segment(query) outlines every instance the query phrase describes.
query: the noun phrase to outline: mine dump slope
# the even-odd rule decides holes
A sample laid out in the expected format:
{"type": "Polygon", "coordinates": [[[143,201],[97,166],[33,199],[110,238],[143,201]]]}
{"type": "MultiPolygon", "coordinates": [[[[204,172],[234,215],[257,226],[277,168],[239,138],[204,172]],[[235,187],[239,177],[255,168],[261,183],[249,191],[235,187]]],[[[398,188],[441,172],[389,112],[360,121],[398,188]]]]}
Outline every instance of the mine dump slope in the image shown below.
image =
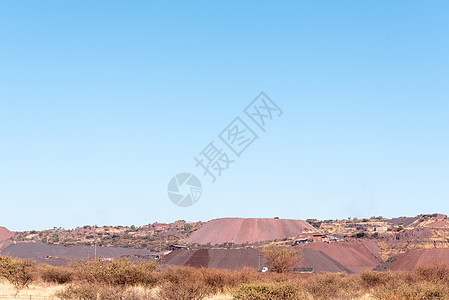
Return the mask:
{"type": "MultiPolygon", "coordinates": [[[[55,265],[60,265],[68,263],[71,260],[75,260],[93,258],[95,255],[95,246],[78,246],[68,247],[53,245],[49,245],[39,242],[37,243],[20,243],[12,244],[0,252],[0,254],[6,254],[20,258],[31,258],[40,263],[45,263],[55,265]]],[[[117,258],[123,256],[129,256],[150,257],[153,253],[143,249],[118,248],[112,247],[102,247],[96,246],[96,253],[97,257],[110,258],[117,258]]]]}
{"type": "Polygon", "coordinates": [[[315,231],[315,228],[305,221],[300,220],[282,219],[254,218],[223,218],[212,220],[203,225],[201,228],[191,234],[186,240],[187,243],[192,243],[217,245],[227,243],[241,244],[280,239],[288,237],[294,237],[305,232],[315,231]]]}
{"type": "Polygon", "coordinates": [[[427,225],[428,227],[437,228],[449,228],[449,221],[447,220],[439,220],[432,222],[427,225]]]}
{"type": "Polygon", "coordinates": [[[424,214],[426,215],[421,215],[417,217],[417,218],[413,223],[408,226],[410,227],[420,227],[443,228],[447,228],[449,225],[449,219],[446,215],[442,214],[424,214]]]}
{"type": "MultiPolygon", "coordinates": [[[[258,267],[259,257],[259,251],[252,249],[200,249],[198,250],[176,250],[164,257],[164,264],[182,266],[217,268],[230,269],[239,269],[243,267],[258,267]]],[[[260,258],[262,264],[266,260],[261,255],[260,258]]]]}
{"type": "Polygon", "coordinates": [[[396,226],[401,224],[402,225],[405,227],[406,227],[413,223],[417,220],[419,219],[418,215],[417,217],[401,217],[389,219],[386,220],[389,224],[394,225],[396,226]]]}
{"type": "Polygon", "coordinates": [[[449,265],[449,248],[435,248],[431,249],[410,250],[393,258],[388,262],[377,269],[381,271],[388,269],[395,271],[410,271],[414,269],[419,266],[424,266],[431,265],[437,263],[441,263],[449,265]]]}
{"type": "Polygon", "coordinates": [[[373,241],[366,240],[364,241],[353,241],[337,243],[313,243],[302,246],[295,246],[298,248],[306,250],[307,249],[312,249],[323,252],[327,255],[347,268],[351,269],[353,272],[357,273],[367,269],[373,269],[381,263],[381,260],[379,256],[380,250],[376,243],[373,241]]]}
{"type": "MultiPolygon", "coordinates": [[[[259,268],[259,260],[260,262],[260,267],[266,266],[266,261],[265,256],[255,249],[202,249],[198,250],[176,250],[164,257],[164,265],[203,267],[209,268],[232,269],[240,269],[244,267],[259,268]]],[[[330,272],[343,272],[352,273],[352,271],[333,259],[323,252],[312,249],[304,249],[302,253],[302,258],[301,266],[314,268],[315,272],[325,271],[330,272]]]]}
{"type": "Polygon", "coordinates": [[[8,230],[8,229],[4,227],[0,227],[0,242],[8,239],[12,237],[14,234],[8,230]]]}
{"type": "Polygon", "coordinates": [[[432,229],[430,228],[414,228],[409,230],[405,230],[401,232],[394,233],[389,235],[385,238],[389,243],[403,243],[408,242],[428,239],[432,237],[433,233],[432,229]]]}

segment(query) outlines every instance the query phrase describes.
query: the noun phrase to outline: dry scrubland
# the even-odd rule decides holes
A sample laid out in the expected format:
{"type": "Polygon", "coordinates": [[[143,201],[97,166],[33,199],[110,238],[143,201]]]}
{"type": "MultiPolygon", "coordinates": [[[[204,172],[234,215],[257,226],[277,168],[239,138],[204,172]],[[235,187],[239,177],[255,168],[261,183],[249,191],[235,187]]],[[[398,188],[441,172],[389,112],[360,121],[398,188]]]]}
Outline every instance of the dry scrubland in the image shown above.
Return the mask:
{"type": "Polygon", "coordinates": [[[366,271],[359,275],[351,275],[340,273],[301,274],[283,273],[262,273],[252,269],[245,269],[237,271],[183,267],[174,267],[162,269],[155,263],[142,263],[125,260],[105,261],[84,261],[65,267],[53,267],[45,265],[35,265],[32,261],[0,257],[0,298],[8,295],[52,297],[56,299],[229,299],[404,299],[449,299],[449,266],[437,264],[419,268],[412,272],[382,272],[366,271]]]}

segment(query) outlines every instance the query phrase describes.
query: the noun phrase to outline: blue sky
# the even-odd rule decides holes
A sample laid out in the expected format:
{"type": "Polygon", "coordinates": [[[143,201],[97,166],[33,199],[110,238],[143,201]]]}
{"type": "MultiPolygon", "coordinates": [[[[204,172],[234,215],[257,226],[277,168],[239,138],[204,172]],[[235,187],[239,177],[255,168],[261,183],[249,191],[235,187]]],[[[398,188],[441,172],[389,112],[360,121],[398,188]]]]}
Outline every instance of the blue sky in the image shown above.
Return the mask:
{"type": "Polygon", "coordinates": [[[69,228],[85,225],[140,225],[156,222],[208,220],[219,217],[341,218],[380,215],[387,217],[437,212],[448,213],[449,187],[449,32],[448,3],[444,1],[260,1],[52,1],[1,1],[0,9],[0,225],[15,230],[45,229],[55,226],[69,228]],[[196,168],[193,158],[229,124],[262,90],[285,111],[255,143],[213,184],[196,168]],[[203,183],[203,194],[198,203],[188,208],[177,207],[167,198],[167,185],[171,177],[180,172],[193,172],[203,183]]]}

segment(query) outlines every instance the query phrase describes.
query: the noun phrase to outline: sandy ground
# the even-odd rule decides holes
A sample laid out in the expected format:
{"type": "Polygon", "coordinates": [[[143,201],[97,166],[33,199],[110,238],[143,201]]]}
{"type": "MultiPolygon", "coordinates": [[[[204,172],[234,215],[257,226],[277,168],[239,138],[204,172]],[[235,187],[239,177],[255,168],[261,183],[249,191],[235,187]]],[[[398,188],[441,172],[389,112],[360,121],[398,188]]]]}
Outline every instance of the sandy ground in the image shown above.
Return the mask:
{"type": "MultiPolygon", "coordinates": [[[[43,283],[36,284],[29,287],[17,293],[13,285],[11,285],[8,281],[4,280],[0,280],[0,299],[33,299],[37,300],[50,299],[58,299],[53,295],[58,291],[59,291],[65,287],[64,285],[49,284],[43,283]]],[[[231,295],[226,295],[222,294],[211,297],[204,299],[207,300],[224,300],[233,299],[231,295]]]]}
{"type": "MultiPolygon", "coordinates": [[[[56,292],[64,288],[64,285],[51,284],[41,283],[33,285],[28,288],[21,291],[16,295],[16,290],[13,288],[15,287],[5,280],[0,280],[0,299],[30,299],[41,300],[46,299],[50,300],[54,299],[56,300],[57,298],[53,296],[56,292]]],[[[205,298],[205,300],[229,300],[233,299],[232,295],[228,294],[221,294],[211,297],[205,298]]],[[[356,299],[357,300],[374,300],[374,298],[368,294],[356,299]]],[[[142,289],[137,287],[136,289],[142,289]]]]}
{"type": "Polygon", "coordinates": [[[63,288],[63,285],[54,285],[42,283],[42,284],[31,285],[30,287],[23,290],[17,293],[13,285],[5,280],[0,280],[0,299],[3,299],[7,297],[13,299],[17,294],[17,298],[21,299],[25,299],[25,298],[29,299],[34,297],[38,298],[39,297],[47,297],[52,298],[55,293],[63,288]]]}

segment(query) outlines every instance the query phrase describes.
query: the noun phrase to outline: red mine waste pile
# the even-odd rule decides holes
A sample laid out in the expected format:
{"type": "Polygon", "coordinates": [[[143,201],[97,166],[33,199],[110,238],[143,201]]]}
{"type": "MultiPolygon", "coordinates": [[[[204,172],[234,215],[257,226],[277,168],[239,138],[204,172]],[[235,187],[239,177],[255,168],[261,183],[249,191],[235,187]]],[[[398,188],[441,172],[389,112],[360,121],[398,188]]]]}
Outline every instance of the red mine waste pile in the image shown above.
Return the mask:
{"type": "Polygon", "coordinates": [[[0,241],[3,241],[8,239],[13,236],[13,233],[8,230],[8,229],[4,227],[0,227],[0,241]]]}
{"type": "Polygon", "coordinates": [[[227,243],[242,244],[279,239],[289,237],[295,237],[302,233],[307,232],[315,231],[315,228],[305,221],[300,220],[280,219],[256,218],[222,218],[212,220],[203,225],[200,229],[194,232],[186,240],[187,243],[209,244],[216,245],[227,243]]]}
{"type": "MultiPolygon", "coordinates": [[[[165,265],[187,266],[226,269],[240,269],[244,267],[258,268],[266,266],[266,257],[256,249],[200,249],[198,250],[176,250],[167,255],[164,259],[165,265]]],[[[316,273],[322,271],[331,272],[343,272],[352,273],[352,271],[333,259],[323,252],[311,249],[304,249],[301,255],[303,259],[299,266],[312,267],[316,273]]]]}
{"type": "Polygon", "coordinates": [[[410,250],[404,253],[399,255],[395,258],[392,261],[388,266],[390,270],[395,271],[409,271],[413,270],[419,266],[424,266],[431,265],[437,263],[441,263],[449,265],[449,248],[440,248],[436,249],[430,249],[414,250],[410,250]]]}
{"type": "Polygon", "coordinates": [[[313,243],[302,246],[296,246],[296,248],[303,249],[313,249],[324,253],[339,263],[355,273],[358,273],[364,270],[369,270],[373,269],[382,262],[379,256],[380,249],[374,241],[365,240],[361,241],[352,241],[337,243],[313,243]]]}

